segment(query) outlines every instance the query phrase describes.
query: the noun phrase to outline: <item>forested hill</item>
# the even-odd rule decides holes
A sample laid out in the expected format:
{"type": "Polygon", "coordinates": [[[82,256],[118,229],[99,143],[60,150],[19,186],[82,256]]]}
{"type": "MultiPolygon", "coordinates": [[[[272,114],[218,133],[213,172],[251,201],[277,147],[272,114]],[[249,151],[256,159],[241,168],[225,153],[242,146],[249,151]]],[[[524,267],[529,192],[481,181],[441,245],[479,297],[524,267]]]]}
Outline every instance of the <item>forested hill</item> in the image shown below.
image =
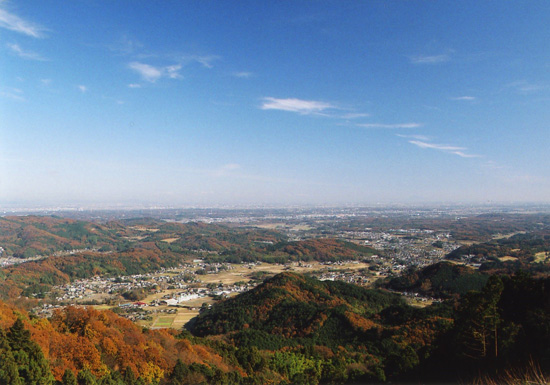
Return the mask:
{"type": "Polygon", "coordinates": [[[66,251],[75,249],[113,247],[124,237],[124,227],[113,222],[109,225],[101,225],[89,222],[56,217],[42,216],[13,216],[11,217],[0,217],[0,245],[4,250],[4,254],[22,258],[28,258],[40,255],[48,255],[57,252],[66,251]]]}
{"type": "Polygon", "coordinates": [[[4,249],[4,254],[24,258],[82,249],[91,249],[103,251],[122,251],[133,247],[154,244],[163,251],[181,252],[186,251],[209,251],[220,252],[225,250],[242,248],[251,249],[260,244],[271,244],[287,239],[284,235],[270,230],[241,228],[213,224],[195,223],[178,223],[149,219],[135,219],[99,223],[47,216],[19,216],[17,217],[0,217],[0,244],[4,249]]]}
{"type": "Polygon", "coordinates": [[[243,259],[256,260],[266,256],[282,259],[307,260],[321,260],[354,259],[377,252],[371,248],[343,241],[328,238],[289,242],[284,234],[275,231],[249,227],[238,227],[218,224],[165,222],[151,219],[133,219],[122,222],[111,221],[103,224],[56,217],[24,216],[20,217],[0,217],[0,246],[4,249],[3,256],[12,256],[20,258],[29,258],[37,256],[66,255],[70,252],[81,250],[91,250],[105,252],[120,252],[135,248],[156,248],[163,252],[170,253],[210,252],[221,255],[221,259],[243,259]]]}
{"type": "Polygon", "coordinates": [[[344,335],[346,330],[355,330],[362,331],[376,327],[376,323],[368,319],[390,305],[404,305],[403,299],[399,296],[337,281],[321,281],[294,273],[281,273],[268,280],[253,290],[222,302],[200,315],[190,328],[192,332],[201,335],[213,335],[248,329],[260,330],[267,333],[288,337],[328,338],[334,342],[344,335]]]}
{"type": "Polygon", "coordinates": [[[287,369],[299,362],[306,363],[289,377],[306,383],[380,380],[390,378],[406,380],[466,381],[481,374],[492,375],[507,368],[524,369],[532,359],[546,372],[550,370],[550,333],[547,327],[550,322],[550,279],[534,279],[524,273],[509,277],[492,276],[479,291],[472,291],[453,301],[432,305],[422,309],[410,307],[393,294],[363,288],[340,282],[322,282],[296,274],[283,273],[272,278],[252,291],[214,305],[211,309],[202,313],[190,326],[191,332],[205,336],[210,335],[224,338],[239,346],[250,346],[261,350],[286,352],[283,357],[290,362],[273,364],[287,369]],[[321,366],[320,371],[314,370],[316,361],[321,366]]]}
{"type": "Polygon", "coordinates": [[[416,268],[411,268],[404,272],[400,276],[388,279],[379,285],[392,290],[403,292],[414,292],[426,296],[440,298],[448,298],[463,295],[472,290],[481,290],[488,280],[489,276],[481,273],[476,269],[466,266],[448,262],[440,262],[420,269],[416,268]]]}
{"type": "Polygon", "coordinates": [[[467,261],[481,264],[480,271],[501,272],[509,273],[522,269],[537,272],[550,272],[550,268],[548,264],[550,260],[550,233],[547,231],[540,231],[536,232],[516,234],[508,238],[496,239],[489,242],[485,242],[466,246],[459,247],[447,255],[446,259],[457,261],[467,261]]]}

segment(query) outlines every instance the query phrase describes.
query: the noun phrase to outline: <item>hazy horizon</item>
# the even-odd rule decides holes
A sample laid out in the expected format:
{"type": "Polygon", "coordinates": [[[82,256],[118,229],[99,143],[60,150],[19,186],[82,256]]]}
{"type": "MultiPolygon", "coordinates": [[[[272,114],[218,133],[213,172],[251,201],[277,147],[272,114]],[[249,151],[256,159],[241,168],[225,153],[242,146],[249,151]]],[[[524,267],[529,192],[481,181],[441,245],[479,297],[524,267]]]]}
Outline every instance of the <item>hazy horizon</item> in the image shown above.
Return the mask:
{"type": "Polygon", "coordinates": [[[0,207],[105,206],[165,206],[169,207],[418,204],[544,204],[550,202],[550,49],[550,3],[545,1],[491,2],[464,1],[320,2],[179,2],[85,1],[73,2],[0,0],[1,65],[0,83],[0,207]]]}

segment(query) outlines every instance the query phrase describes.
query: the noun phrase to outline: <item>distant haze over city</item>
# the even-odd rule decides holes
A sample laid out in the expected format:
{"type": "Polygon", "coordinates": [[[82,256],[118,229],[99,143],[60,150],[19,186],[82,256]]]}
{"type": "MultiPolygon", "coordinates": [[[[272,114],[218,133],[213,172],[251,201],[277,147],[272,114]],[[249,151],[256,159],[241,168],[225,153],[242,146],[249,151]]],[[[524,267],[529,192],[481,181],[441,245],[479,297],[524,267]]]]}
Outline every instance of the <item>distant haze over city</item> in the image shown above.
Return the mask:
{"type": "Polygon", "coordinates": [[[0,2],[1,65],[0,75],[0,209],[232,207],[312,205],[519,204],[535,202],[550,203],[550,49],[550,3],[546,1],[487,2],[470,1],[242,2],[178,2],[6,0],[0,2]]]}

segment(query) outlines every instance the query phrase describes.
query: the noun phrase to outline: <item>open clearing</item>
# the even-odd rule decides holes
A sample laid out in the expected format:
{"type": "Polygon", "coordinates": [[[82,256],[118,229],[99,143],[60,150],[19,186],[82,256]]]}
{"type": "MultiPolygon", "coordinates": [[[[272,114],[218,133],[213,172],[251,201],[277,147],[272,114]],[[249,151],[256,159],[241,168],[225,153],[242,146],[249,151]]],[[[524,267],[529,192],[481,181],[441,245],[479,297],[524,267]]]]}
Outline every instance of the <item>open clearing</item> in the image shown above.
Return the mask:
{"type": "Polygon", "coordinates": [[[539,263],[543,263],[548,260],[550,252],[539,252],[535,254],[535,262],[539,263]]]}
{"type": "Polygon", "coordinates": [[[161,241],[163,242],[172,243],[178,240],[179,238],[180,240],[179,236],[178,238],[170,238],[162,239],[161,241]]]}

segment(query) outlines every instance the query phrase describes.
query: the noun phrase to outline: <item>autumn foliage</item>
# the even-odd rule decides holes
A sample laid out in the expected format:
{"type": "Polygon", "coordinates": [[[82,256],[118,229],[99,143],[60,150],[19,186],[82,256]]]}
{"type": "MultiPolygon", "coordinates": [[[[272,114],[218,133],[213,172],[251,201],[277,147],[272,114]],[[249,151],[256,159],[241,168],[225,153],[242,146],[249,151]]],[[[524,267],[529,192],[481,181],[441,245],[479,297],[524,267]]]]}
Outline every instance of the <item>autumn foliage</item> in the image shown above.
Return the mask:
{"type": "Polygon", "coordinates": [[[99,379],[112,371],[122,371],[129,367],[136,376],[142,378],[147,383],[156,383],[165,377],[171,370],[179,358],[186,365],[197,364],[215,367],[223,371],[230,371],[236,369],[209,347],[193,343],[186,339],[176,338],[177,331],[164,329],[158,330],[145,330],[125,319],[109,311],[98,311],[91,308],[69,307],[56,311],[51,320],[31,318],[28,314],[0,301],[0,328],[5,330],[10,328],[19,317],[30,332],[33,340],[38,344],[49,363],[55,379],[60,380],[67,369],[76,373],[86,369],[99,379]]]}

